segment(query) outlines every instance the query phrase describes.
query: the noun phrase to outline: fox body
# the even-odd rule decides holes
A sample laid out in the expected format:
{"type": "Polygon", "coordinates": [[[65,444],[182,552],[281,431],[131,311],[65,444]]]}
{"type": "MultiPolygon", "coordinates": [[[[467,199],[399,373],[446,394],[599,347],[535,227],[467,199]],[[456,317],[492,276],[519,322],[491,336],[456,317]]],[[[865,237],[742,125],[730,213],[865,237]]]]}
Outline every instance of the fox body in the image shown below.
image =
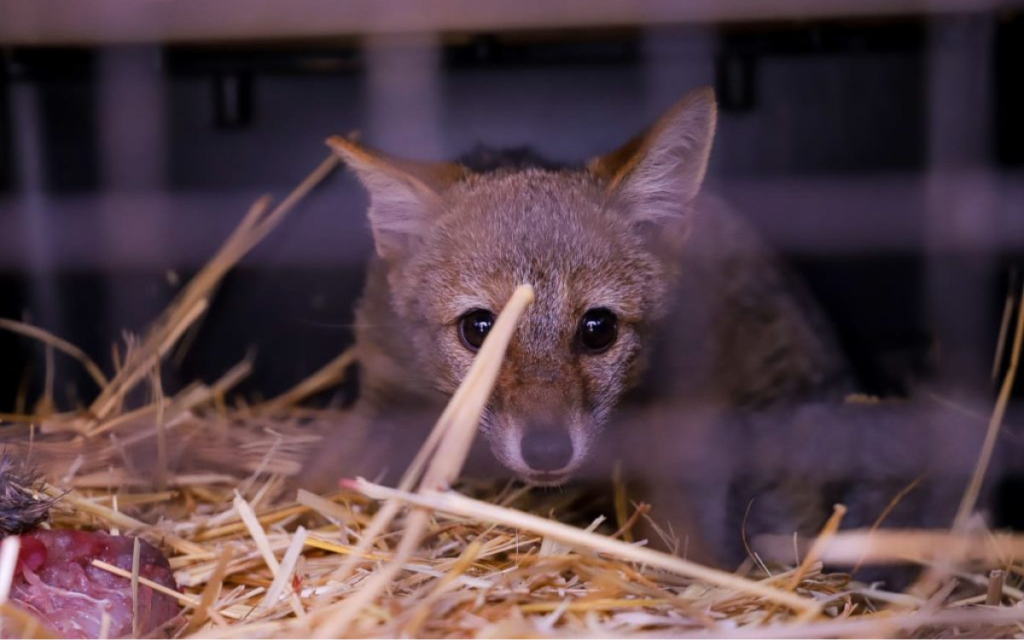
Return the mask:
{"type": "MultiPolygon", "coordinates": [[[[400,471],[466,373],[492,321],[518,284],[531,283],[537,295],[514,334],[480,429],[494,459],[518,477],[538,485],[559,485],[583,473],[587,464],[622,455],[639,468],[690,469],[715,490],[672,494],[687,506],[685,519],[720,511],[727,498],[710,451],[723,447],[722,428],[729,416],[810,401],[831,402],[851,389],[844,361],[813,304],[751,229],[719,201],[700,194],[716,129],[714,93],[705,88],[689,94],[646,131],[620,148],[577,167],[556,168],[521,155],[513,162],[455,163],[416,163],[387,156],[349,140],[333,137],[331,144],[370,192],[369,220],[376,248],[356,317],[356,349],[361,368],[360,395],[354,412],[363,427],[346,429],[345,444],[326,448],[308,473],[375,475],[387,466],[400,471]],[[719,504],[714,509],[693,497],[699,495],[719,504]]],[[[705,529],[704,538],[713,537],[722,524],[705,529]]],[[[673,487],[659,478],[650,484],[673,487]]]]}

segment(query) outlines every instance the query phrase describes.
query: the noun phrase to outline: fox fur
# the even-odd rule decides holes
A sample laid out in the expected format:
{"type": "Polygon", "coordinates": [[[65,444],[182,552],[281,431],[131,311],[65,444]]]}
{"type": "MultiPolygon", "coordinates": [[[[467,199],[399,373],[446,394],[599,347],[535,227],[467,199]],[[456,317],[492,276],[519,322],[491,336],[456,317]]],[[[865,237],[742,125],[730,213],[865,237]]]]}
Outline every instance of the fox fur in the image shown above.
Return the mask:
{"type": "MultiPolygon", "coordinates": [[[[574,167],[557,167],[520,153],[513,162],[421,163],[395,158],[343,137],[329,142],[370,193],[368,217],[376,249],[357,310],[355,347],[361,368],[360,393],[354,411],[358,424],[341,430],[305,471],[307,485],[348,476],[400,472],[467,372],[475,354],[460,338],[460,320],[475,309],[498,313],[517,284],[531,283],[537,296],[515,333],[480,427],[489,451],[477,467],[485,472],[503,468],[529,483],[555,486],[586,474],[595,464],[606,478],[611,459],[625,459],[635,475],[654,487],[689,555],[725,563],[735,560],[734,546],[724,551],[721,539],[740,540],[734,510],[728,506],[743,465],[721,463],[723,453],[748,451],[746,469],[757,467],[750,442],[777,443],[792,410],[810,420],[800,406],[834,407],[853,386],[845,361],[826,322],[794,277],[742,219],[719,200],[701,193],[718,121],[713,91],[700,89],[687,95],[647,130],[618,149],[574,167]],[[535,469],[523,456],[525,438],[539,428],[564,430],[565,464],[556,469],[535,469]],[[607,350],[593,354],[580,346],[581,317],[592,309],[609,309],[617,321],[617,337],[607,350]]],[[[785,532],[816,527],[822,517],[819,483],[790,479],[749,482],[740,502],[760,494],[769,528],[785,532]]]]}

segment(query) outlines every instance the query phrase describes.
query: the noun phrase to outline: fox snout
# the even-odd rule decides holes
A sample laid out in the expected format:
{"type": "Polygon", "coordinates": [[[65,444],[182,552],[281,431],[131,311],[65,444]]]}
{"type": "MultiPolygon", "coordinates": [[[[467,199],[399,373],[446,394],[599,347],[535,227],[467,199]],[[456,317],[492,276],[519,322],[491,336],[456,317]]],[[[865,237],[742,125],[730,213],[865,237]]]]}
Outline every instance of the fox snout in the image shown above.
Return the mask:
{"type": "Polygon", "coordinates": [[[522,479],[534,484],[544,486],[557,486],[567,482],[582,462],[585,455],[587,434],[570,420],[521,420],[510,415],[506,420],[498,418],[493,421],[490,429],[485,431],[493,453],[498,460],[522,479]]]}
{"type": "Polygon", "coordinates": [[[583,462],[597,430],[580,389],[581,383],[563,370],[560,376],[544,385],[517,383],[514,376],[500,379],[484,425],[483,431],[493,453],[500,462],[521,478],[534,484],[552,486],[567,482],[583,462]]]}
{"type": "Polygon", "coordinates": [[[540,425],[528,427],[521,439],[520,447],[523,460],[532,470],[541,473],[556,473],[568,466],[573,457],[573,443],[567,429],[559,425],[540,425]]]}

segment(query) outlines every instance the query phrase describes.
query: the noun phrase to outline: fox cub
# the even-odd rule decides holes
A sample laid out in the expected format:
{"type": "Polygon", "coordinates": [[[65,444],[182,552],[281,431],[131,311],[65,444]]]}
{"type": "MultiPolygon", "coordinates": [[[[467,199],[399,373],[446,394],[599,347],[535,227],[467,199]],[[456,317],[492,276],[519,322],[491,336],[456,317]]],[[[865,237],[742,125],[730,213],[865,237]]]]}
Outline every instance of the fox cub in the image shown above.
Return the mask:
{"type": "MultiPolygon", "coordinates": [[[[537,295],[512,340],[480,428],[494,460],[529,484],[557,486],[588,472],[609,476],[608,461],[623,459],[632,475],[661,490],[654,507],[668,513],[691,555],[725,562],[733,560],[717,540],[727,528],[731,485],[717,460],[742,447],[735,437],[750,425],[736,426],[735,415],[771,415],[780,407],[839,400],[852,388],[846,366],[828,328],[801,289],[747,225],[720,202],[700,194],[716,129],[716,101],[710,88],[688,94],[644,132],[621,147],[578,166],[557,167],[522,154],[508,162],[419,163],[389,156],[347,139],[332,137],[330,144],[370,193],[369,221],[376,249],[356,316],[356,350],[361,369],[360,395],[353,413],[361,424],[338,431],[339,443],[325,447],[308,470],[309,479],[400,472],[464,376],[514,287],[530,282],[537,295]]],[[[784,488],[765,482],[793,516],[768,525],[788,532],[799,525],[805,491],[784,488]]]]}

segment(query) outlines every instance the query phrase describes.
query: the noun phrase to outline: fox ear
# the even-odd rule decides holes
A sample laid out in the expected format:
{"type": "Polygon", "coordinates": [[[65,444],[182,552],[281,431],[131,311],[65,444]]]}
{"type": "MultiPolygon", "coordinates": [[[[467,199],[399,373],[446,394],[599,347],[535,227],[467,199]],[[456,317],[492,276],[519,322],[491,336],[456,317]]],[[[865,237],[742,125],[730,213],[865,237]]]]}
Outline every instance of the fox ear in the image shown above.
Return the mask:
{"type": "Polygon", "coordinates": [[[440,210],[441,195],[447,188],[466,175],[467,169],[458,164],[448,163],[423,163],[393,158],[340,136],[332,136],[326,142],[355,173],[370,195],[369,219],[378,255],[389,261],[399,260],[410,252],[428,229],[440,210]]]}
{"type": "Polygon", "coordinates": [[[615,151],[591,160],[587,165],[588,169],[605,181],[608,196],[624,208],[638,222],[661,222],[684,217],[691,202],[698,193],[705,175],[716,126],[717,110],[713,89],[706,87],[690,93],[668,111],[649,129],[615,151]]]}

